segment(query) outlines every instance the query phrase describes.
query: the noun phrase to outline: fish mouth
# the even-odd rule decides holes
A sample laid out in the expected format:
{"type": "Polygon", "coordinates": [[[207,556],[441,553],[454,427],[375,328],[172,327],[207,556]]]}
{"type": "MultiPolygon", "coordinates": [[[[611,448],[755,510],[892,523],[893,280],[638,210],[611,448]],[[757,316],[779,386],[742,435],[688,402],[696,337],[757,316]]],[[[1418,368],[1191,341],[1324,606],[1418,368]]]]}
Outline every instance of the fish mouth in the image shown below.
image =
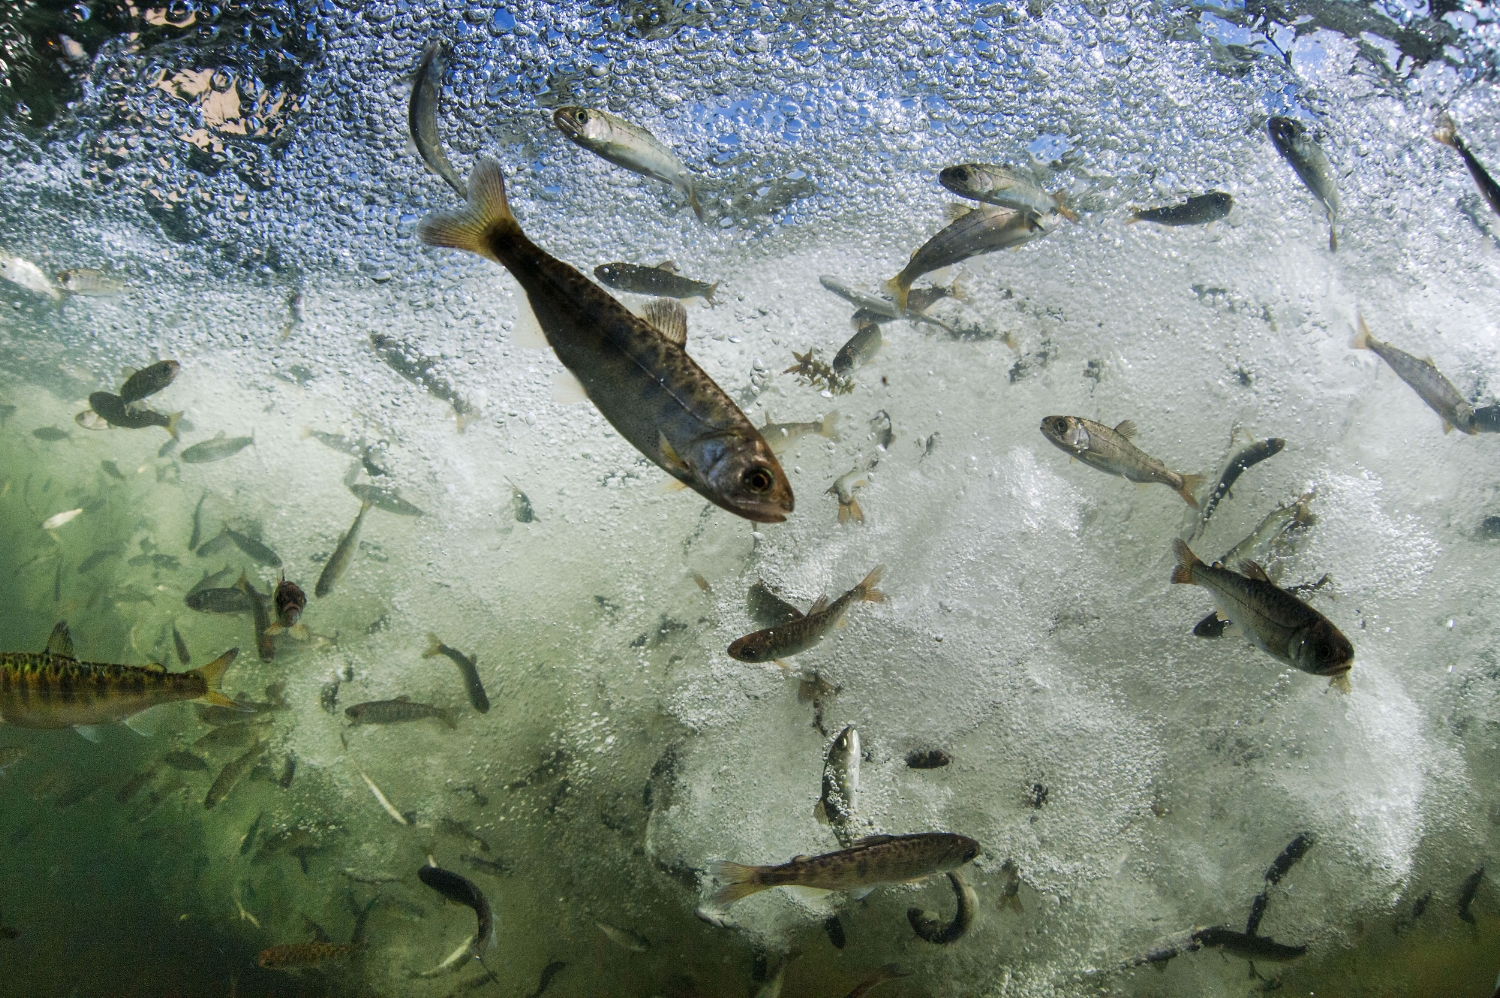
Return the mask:
{"type": "Polygon", "coordinates": [[[557,109],[554,113],[553,120],[555,125],[569,137],[575,137],[581,134],[582,125],[578,119],[578,114],[584,109],[574,106],[568,106],[557,109]]]}
{"type": "Polygon", "coordinates": [[[732,511],[745,518],[759,523],[782,523],[793,510],[790,501],[784,504],[775,502],[752,502],[740,501],[733,506],[732,511]]]}

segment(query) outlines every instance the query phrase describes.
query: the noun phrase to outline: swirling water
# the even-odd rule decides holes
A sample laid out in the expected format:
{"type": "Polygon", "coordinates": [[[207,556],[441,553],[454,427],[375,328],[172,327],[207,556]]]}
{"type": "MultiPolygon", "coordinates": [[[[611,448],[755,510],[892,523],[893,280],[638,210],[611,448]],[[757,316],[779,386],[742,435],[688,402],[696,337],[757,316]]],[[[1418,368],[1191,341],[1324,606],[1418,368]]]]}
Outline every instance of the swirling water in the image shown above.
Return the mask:
{"type": "Polygon", "coordinates": [[[153,737],[0,729],[26,755],[0,774],[3,994],[530,994],[753,995],[787,955],[786,994],[839,995],[891,960],[910,973],[883,994],[1488,994],[1500,965],[1500,896],[1485,878],[1460,919],[1461,887],[1500,842],[1500,630],[1492,610],[1495,437],[1453,435],[1391,371],[1347,346],[1357,310],[1377,334],[1435,362],[1476,406],[1496,401],[1497,224],[1454,153],[1428,137],[1444,108],[1478,155],[1500,165],[1493,8],[1472,4],[786,3],[250,2],[99,3],[19,4],[1,15],[0,248],[45,272],[110,267],[127,285],[116,296],[54,296],[0,283],[0,532],[0,648],[35,652],[64,617],[85,659],[175,663],[174,625],[198,664],[239,645],[227,689],[259,699],[282,683],[263,761],[212,811],[204,794],[240,748],[201,748],[202,772],[158,761],[209,732],[190,706],[171,708],[153,737]],[[431,37],[452,40],[440,124],[460,173],[481,153],[501,161],[519,221],[536,242],[575,266],[674,259],[681,273],[721,282],[716,306],[689,302],[689,351],[757,423],[839,412],[841,439],[803,438],[783,458],[799,502],[788,523],[754,528],[664,481],[592,408],[553,402],[554,357],[517,346],[518,285],[489,262],[420,244],[416,221],[455,200],[408,145],[410,74],[431,37]],[[1331,580],[1312,600],[1357,647],[1347,696],[1240,643],[1192,638],[1208,594],[1168,583],[1171,540],[1192,526],[1181,500],[1068,462],[1036,429],[1053,412],[1140,425],[1137,443],[1178,470],[1218,474],[1236,428],[1289,446],[1243,476],[1193,547],[1224,552],[1279,503],[1314,488],[1317,522],[1285,563],[1284,581],[1331,580]],[[1083,216],[1025,247],[963,264],[963,298],[933,308],[964,336],[894,322],[851,394],[829,397],[781,372],[811,346],[830,358],[850,333],[848,305],[817,284],[828,273],[876,290],[945,219],[941,167],[976,160],[1024,165],[1083,216]],[[951,909],[942,881],[818,899],[769,892],[707,919],[704,871],[715,858],[768,864],[837,847],[813,816],[828,739],[851,722],[864,740],[859,821],[872,832],[956,831],[977,838],[978,918],[962,940],[940,947],[912,935],[905,908],[951,909]],[[206,539],[226,525],[261,538],[307,590],[356,515],[349,475],[396,486],[425,516],[370,511],[350,570],[304,617],[316,637],[257,662],[249,617],[194,614],[181,599],[205,572],[245,570],[265,590],[278,574],[232,546],[205,557],[187,550],[196,510],[206,539]],[[723,649],[752,625],[743,591],[761,577],[801,604],[847,589],[879,562],[888,602],[856,607],[846,627],[797,661],[837,689],[810,702],[780,668],[734,662],[723,649]],[[161,356],[184,364],[158,407],[186,414],[183,444],[254,433],[254,446],[213,464],[183,462],[159,430],[90,432],[72,422],[88,396],[161,356]],[[671,191],[589,156],[551,126],[554,107],[598,106],[652,129],[699,177],[708,225],[671,191]],[[1244,919],[1277,853],[1302,831],[1317,843],[1270,892],[1262,933],[1308,950],[1284,965],[1209,951],[1119,970],[1173,932],[1244,919]],[[399,696],[456,708],[466,701],[457,669],[425,652],[430,631],[477,660],[493,709],[443,725],[349,726],[346,705],[399,696]],[[1340,248],[1327,251],[1325,217],[1265,136],[1276,113],[1318,129],[1338,176],[1340,248]],[[474,879],[494,905],[500,943],[485,959],[423,978],[473,931],[472,913],[444,903],[414,875],[429,857],[474,879]],[[258,968],[257,951],[310,939],[309,918],[341,944],[374,897],[361,956],[300,974],[258,968]],[[1129,209],[1212,189],[1234,195],[1230,217],[1209,227],[1126,226],[1129,209]],[[832,480],[876,456],[859,523],[838,523],[832,480]],[[371,345],[388,336],[470,413],[403,378],[371,345]],[[374,444],[365,460],[324,447],[304,427],[374,444]],[[599,922],[648,939],[643,953],[610,942],[599,922]],[[907,754],[935,748],[952,764],[911,770],[907,754]],[[1007,860],[1020,871],[1019,908],[1004,904],[1007,860]],[[834,948],[824,922],[837,912],[847,944],[834,948]]]}

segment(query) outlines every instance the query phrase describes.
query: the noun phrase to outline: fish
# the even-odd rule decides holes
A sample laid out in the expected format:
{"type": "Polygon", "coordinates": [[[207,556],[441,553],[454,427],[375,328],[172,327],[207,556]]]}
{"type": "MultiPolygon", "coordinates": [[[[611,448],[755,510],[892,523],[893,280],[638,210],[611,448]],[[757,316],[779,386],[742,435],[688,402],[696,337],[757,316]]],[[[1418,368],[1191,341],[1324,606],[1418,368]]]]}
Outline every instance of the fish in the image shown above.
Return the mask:
{"type": "Polygon", "coordinates": [[[640,175],[667,184],[686,197],[699,222],[706,221],[693,180],[684,163],[666,146],[647,130],[607,112],[574,106],[557,108],[553,116],[554,123],[565,136],[576,144],[610,162],[640,175]]]}
{"type": "Polygon", "coordinates": [[[1346,675],[1353,666],[1354,646],[1325,616],[1268,580],[1256,562],[1241,563],[1250,574],[1239,574],[1221,566],[1206,566],[1180,538],[1173,543],[1177,562],[1170,579],[1173,583],[1198,585],[1209,590],[1218,605],[1219,613],[1242,630],[1252,643],[1275,658],[1310,674],[1337,678],[1346,675]]]}
{"type": "Polygon", "coordinates": [[[621,948],[631,952],[640,953],[647,952],[650,948],[650,942],[644,937],[632,931],[620,928],[601,922],[595,922],[598,928],[610,942],[621,948]]]}
{"type": "Polygon", "coordinates": [[[122,785],[115,795],[115,802],[122,804],[126,804],[158,774],[159,767],[156,763],[146,769],[136,773],[122,785]]]}
{"type": "Polygon", "coordinates": [[[834,913],[824,920],[823,927],[831,945],[837,950],[842,951],[847,945],[846,935],[842,921],[838,914],[834,913]]]}
{"type": "Polygon", "coordinates": [[[1008,858],[1001,864],[1000,873],[1003,878],[999,903],[1001,909],[1012,908],[1018,913],[1024,911],[1019,897],[1019,889],[1021,882],[1018,864],[1012,858],[1008,858]]]}
{"type": "Polygon", "coordinates": [[[254,630],[258,655],[261,661],[266,662],[274,660],[275,654],[275,643],[268,631],[271,621],[265,597],[249,581],[247,575],[243,570],[235,586],[248,598],[253,616],[254,630]]]}
{"type": "Polygon", "coordinates": [[[370,787],[370,793],[383,811],[398,825],[409,825],[412,823],[406,820],[406,815],[402,814],[379,787],[375,786],[375,781],[365,775],[365,771],[356,766],[354,771],[359,773],[359,778],[365,781],[365,786],[370,787]]]}
{"type": "Polygon", "coordinates": [[[777,595],[760,579],[748,589],[747,602],[752,619],[768,627],[772,627],[787,624],[800,619],[804,616],[800,610],[777,595]]]}
{"type": "Polygon", "coordinates": [[[193,445],[185,449],[180,456],[181,460],[187,463],[209,463],[225,459],[254,444],[254,433],[247,437],[227,438],[221,430],[214,438],[193,445]]]}
{"type": "Polygon", "coordinates": [[[1282,944],[1267,937],[1247,935],[1225,926],[1212,926],[1195,928],[1172,934],[1157,941],[1144,953],[1124,963],[1125,968],[1149,964],[1160,966],[1177,956],[1204,948],[1220,948],[1244,957],[1275,962],[1285,962],[1305,954],[1307,947],[1282,944]]]}
{"type": "Polygon", "coordinates": [[[424,510],[399,497],[395,488],[365,483],[360,483],[348,486],[350,492],[362,501],[382,510],[398,515],[416,517],[424,515],[424,510]]]}
{"type": "Polygon", "coordinates": [[[112,460],[103,460],[100,467],[113,478],[120,480],[125,480],[126,476],[120,470],[117,464],[112,460]]]}
{"type": "Polygon", "coordinates": [[[70,727],[82,729],[129,719],[156,706],[186,700],[222,706],[235,705],[219,690],[223,675],[239,652],[233,648],[203,667],[181,673],[168,673],[160,664],[142,667],[80,661],[75,658],[72,638],[66,623],[58,622],[41,653],[13,652],[0,653],[0,721],[20,727],[48,729],[70,727]]]}
{"type": "Polygon", "coordinates": [[[435,39],[427,43],[423,50],[414,76],[408,106],[408,122],[409,134],[423,162],[462,197],[466,194],[463,185],[447,156],[437,127],[437,113],[441,95],[442,82],[451,52],[446,42],[435,39]]]}
{"type": "Polygon", "coordinates": [[[814,646],[829,631],[840,624],[850,606],[857,602],[885,602],[885,594],[874,588],[883,576],[884,565],[877,565],[860,583],[831,603],[821,595],[806,615],[790,623],[757,631],[737,639],[728,647],[728,654],[739,661],[762,662],[789,657],[814,646]]]}
{"type": "Polygon", "coordinates": [[[512,510],[514,518],[517,522],[528,523],[538,521],[532,504],[528,496],[513,482],[507,479],[507,483],[511,485],[512,491],[512,510]]]}
{"type": "Polygon", "coordinates": [[[29,751],[25,746],[9,745],[0,747],[0,777],[8,769],[27,755],[29,751]]]}
{"type": "Polygon", "coordinates": [[[353,958],[365,949],[364,943],[344,945],[327,942],[313,942],[279,945],[266,948],[258,954],[257,963],[262,969],[286,970],[316,967],[329,962],[340,962],[353,958]]]}
{"type": "Polygon", "coordinates": [[[567,964],[562,961],[550,961],[541,971],[537,988],[528,994],[525,998],[539,998],[548,988],[552,980],[567,964]]]}
{"type": "MultiPolygon", "coordinates": [[[[909,293],[906,313],[898,315],[892,301],[884,298],[878,299],[885,304],[880,308],[860,307],[850,318],[855,325],[868,321],[883,324],[904,318],[919,323],[931,318],[932,325],[939,325],[939,321],[925,315],[926,311],[937,302],[950,297],[961,301],[966,299],[960,287],[959,282],[955,280],[951,285],[914,288],[909,293]]],[[[961,331],[943,323],[939,328],[946,328],[951,336],[961,336],[961,331]]],[[[1014,349],[1014,343],[1008,338],[1012,335],[1007,333],[1004,341],[1014,349]]]]}
{"type": "Polygon", "coordinates": [[[525,236],[506,203],[503,177],[496,161],[482,157],[470,178],[468,206],[463,211],[434,213],[421,220],[418,231],[425,243],[466,250],[496,261],[511,271],[524,288],[547,341],[611,425],[647,458],[718,506],[754,522],[783,522],[795,505],[790,483],[769,447],[731,399],[685,352],[686,319],[680,303],[658,312],[671,317],[668,333],[638,317],[577,271],[540,250],[525,236]]]}
{"type": "Polygon", "coordinates": [[[119,557],[120,553],[117,548],[103,548],[93,552],[77,565],[77,573],[86,574],[110,558],[119,557]]]}
{"type": "MultiPolygon", "coordinates": [[[[165,458],[175,451],[180,443],[180,437],[170,437],[157,449],[157,454],[158,458],[165,458]]],[[[161,470],[159,468],[158,473],[160,480],[161,470]]]]}
{"type": "Polygon", "coordinates": [[[1033,212],[984,207],[966,211],[929,239],[913,253],[907,265],[894,277],[886,282],[885,287],[893,296],[898,309],[906,311],[911,284],[922,275],[960,262],[974,256],[1021,246],[1048,231],[1033,212]]]}
{"type": "Polygon", "coordinates": [[[1281,504],[1262,519],[1255,529],[1215,562],[1226,565],[1237,565],[1246,560],[1254,560],[1268,568],[1268,574],[1275,576],[1274,562],[1266,559],[1280,557],[1283,549],[1289,549],[1291,540],[1316,523],[1316,516],[1310,511],[1310,504],[1315,497],[1315,492],[1311,491],[1281,504]]]}
{"type": "Polygon", "coordinates": [[[1477,895],[1484,873],[1484,867],[1480,866],[1461,883],[1457,905],[1457,913],[1459,918],[1469,924],[1475,924],[1475,919],[1471,911],[1471,906],[1477,895]]]}
{"type": "Polygon", "coordinates": [[[882,966],[860,981],[844,998],[862,998],[879,985],[901,977],[909,976],[909,972],[902,972],[898,964],[893,962],[882,966]]]}
{"type": "Polygon", "coordinates": [[[61,292],[37,265],[26,259],[0,251],[0,277],[18,286],[35,293],[45,295],[57,301],[63,297],[61,292]]]}
{"type": "Polygon", "coordinates": [[[165,763],[173,768],[184,771],[207,771],[208,765],[200,756],[184,751],[174,751],[166,754],[162,759],[165,763]]]}
{"type": "Polygon", "coordinates": [[[645,266],[621,262],[602,264],[595,267],[594,275],[602,283],[615,289],[637,294],[680,299],[703,298],[711,304],[715,304],[713,295],[719,284],[698,281],[678,275],[674,261],[665,261],[655,266],[645,266]]]}
{"type": "Polygon", "coordinates": [[[352,561],[358,546],[358,537],[363,520],[372,505],[369,501],[362,501],[359,512],[351,527],[341,538],[336,548],[321,572],[315,586],[315,596],[321,598],[331,593],[336,582],[352,561]]]}
{"type": "Polygon", "coordinates": [[[1181,204],[1146,209],[1134,208],[1126,224],[1132,224],[1143,221],[1172,227],[1212,223],[1226,217],[1232,207],[1233,201],[1231,195],[1216,190],[1208,193],[1189,197],[1181,204]]]}
{"type": "Polygon", "coordinates": [[[759,428],[762,436],[773,452],[779,455],[784,452],[791,443],[802,436],[813,434],[835,441],[840,440],[836,426],[838,415],[837,411],[832,411],[819,420],[800,422],[774,423],[768,411],[765,424],[759,428]]]}
{"type": "Polygon", "coordinates": [[[1316,844],[1317,838],[1313,832],[1304,832],[1297,835],[1281,852],[1266,871],[1264,878],[1267,883],[1273,885],[1278,884],[1296,863],[1316,844]]]}
{"type": "Polygon", "coordinates": [[[51,530],[56,529],[70,522],[83,513],[82,507],[56,513],[42,522],[41,527],[45,530],[51,530]]]}
{"type": "Polygon", "coordinates": [[[471,854],[461,854],[460,859],[470,865],[493,876],[511,876],[514,871],[513,864],[505,860],[492,860],[471,854]]]}
{"type": "Polygon", "coordinates": [[[449,900],[470,907],[476,913],[477,925],[472,951],[476,957],[482,957],[484,951],[499,945],[492,910],[483,893],[472,882],[460,875],[438,867],[434,864],[419,868],[418,877],[423,883],[449,900]]]}
{"type": "Polygon", "coordinates": [[[724,907],[755,893],[781,886],[798,886],[831,891],[853,891],[882,884],[909,883],[959,868],[979,855],[979,842],[955,833],[934,832],[903,835],[876,835],[865,838],[845,849],[812,857],[797,857],[785,864],[773,866],[749,866],[727,861],[712,861],[708,874],[723,885],[712,895],[715,903],[724,907]]]}
{"type": "Polygon", "coordinates": [[[436,372],[440,358],[425,356],[415,349],[391,336],[377,333],[371,335],[370,341],[378,357],[397,374],[431,395],[449,404],[454,412],[458,430],[462,432],[470,416],[476,413],[476,408],[460,396],[452,384],[436,372]]]}
{"type": "MultiPolygon", "coordinates": [[[[114,428],[141,429],[160,426],[172,437],[178,437],[178,425],[184,413],[163,414],[151,409],[127,404],[121,397],[105,392],[93,392],[89,396],[90,409],[114,428]]],[[[185,451],[183,457],[187,460],[185,451]]]]}
{"type": "Polygon", "coordinates": [[[1206,524],[1220,501],[1229,493],[1232,486],[1241,474],[1252,466],[1283,451],[1286,441],[1280,438],[1268,438],[1263,440],[1257,440],[1239,452],[1232,458],[1212,491],[1203,502],[1200,522],[1206,524]]]}
{"type": "Polygon", "coordinates": [[[127,405],[139,401],[164,389],[174,380],[180,369],[180,363],[170,359],[156,362],[131,374],[122,385],[118,397],[127,405]]]}
{"type": "Polygon", "coordinates": [[[1020,212],[1028,212],[1045,221],[1050,221],[1059,214],[1076,224],[1080,217],[1067,206],[1064,191],[1049,194],[1030,176],[1029,171],[1020,171],[998,164],[962,164],[942,169],[937,180],[943,187],[960,197],[990,204],[1020,212]]]}
{"type": "Polygon", "coordinates": [[[1194,474],[1181,474],[1170,470],[1161,462],[1137,448],[1130,440],[1137,432],[1134,422],[1126,420],[1111,428],[1103,424],[1079,417],[1057,415],[1044,418],[1040,430],[1054,445],[1090,466],[1138,483],[1160,483],[1172,488],[1194,509],[1200,508],[1195,493],[1202,483],[1204,477],[1194,474]]]}
{"type": "Polygon", "coordinates": [[[233,545],[233,540],[230,536],[226,526],[221,532],[210,539],[200,543],[196,549],[197,557],[209,557],[233,545]]]}
{"type": "Polygon", "coordinates": [[[978,911],[978,897],[973,888],[965,883],[957,870],[947,872],[947,877],[954,892],[957,906],[953,921],[945,925],[934,915],[916,907],[910,907],[907,912],[908,920],[915,933],[927,942],[942,945],[950,944],[963,937],[971,927],[978,911]]]}
{"type": "Polygon", "coordinates": [[[907,754],[905,761],[908,768],[919,769],[932,769],[945,767],[951,763],[952,759],[948,754],[940,749],[930,749],[926,750],[915,750],[907,754]]]}
{"type": "Polygon", "coordinates": [[[439,820],[437,827],[443,834],[467,843],[481,852],[487,853],[491,851],[490,845],[481,837],[472,831],[462,823],[453,819],[445,817],[439,820]]]}
{"type": "Polygon", "coordinates": [[[56,276],[56,285],[62,290],[74,295],[97,297],[108,297],[119,293],[126,285],[126,281],[107,270],[93,268],[73,268],[59,272],[56,276]]]}
{"type": "MultiPolygon", "coordinates": [[[[430,970],[416,973],[414,976],[420,979],[426,979],[441,976],[451,971],[462,963],[473,957],[472,949],[474,941],[473,937],[470,937],[441,962],[430,970]]],[[[488,983],[487,977],[484,983],[488,983]]]]}
{"type": "Polygon", "coordinates": [[[249,828],[240,840],[238,851],[240,856],[245,856],[254,848],[262,821],[266,812],[262,809],[257,815],[249,828]]]}
{"type": "Polygon", "coordinates": [[[208,494],[205,492],[198,497],[198,504],[192,507],[192,531],[187,538],[187,549],[195,552],[202,540],[202,506],[208,499],[208,494]]]}
{"type": "Polygon", "coordinates": [[[1430,359],[1419,359],[1389,344],[1373,339],[1361,313],[1357,315],[1358,331],[1350,342],[1351,348],[1372,350],[1442,418],[1444,434],[1455,428],[1472,435],[1479,433],[1474,410],[1457,389],[1435,366],[1430,359]]]}
{"type": "Polygon", "coordinates": [[[238,747],[263,738],[272,722],[270,717],[259,715],[243,721],[236,721],[217,726],[193,742],[192,749],[211,751],[215,749],[227,747],[238,747]]]}
{"type": "Polygon", "coordinates": [[[849,828],[857,808],[861,754],[859,734],[855,726],[850,723],[831,742],[825,754],[821,795],[813,811],[818,822],[829,824],[842,845],[847,848],[852,842],[853,837],[849,828]]]}
{"type": "Polygon", "coordinates": [[[867,472],[874,466],[874,462],[866,462],[858,465],[834,481],[824,494],[836,496],[838,504],[837,520],[841,524],[849,522],[865,523],[865,519],[862,509],[854,495],[855,490],[868,484],[867,472]]]}
{"type": "Polygon", "coordinates": [[[37,439],[49,442],[54,442],[69,438],[68,432],[64,430],[51,426],[35,428],[32,432],[32,436],[37,439]]]}
{"type": "Polygon", "coordinates": [[[353,705],[345,709],[345,715],[354,725],[371,724],[389,724],[410,722],[433,718],[438,719],[451,730],[457,727],[455,710],[414,702],[401,696],[391,700],[373,701],[353,705]]]}
{"type": "Polygon", "coordinates": [[[341,435],[323,432],[304,427],[300,435],[302,439],[312,438],[333,450],[356,457],[362,457],[368,449],[367,445],[362,441],[357,441],[341,435]]]}
{"type": "Polygon", "coordinates": [[[882,345],[882,334],[878,323],[868,320],[860,323],[858,329],[836,354],[832,363],[832,369],[836,374],[847,375],[872,360],[882,345]]]}
{"type": "Polygon", "coordinates": [[[306,638],[306,627],[299,627],[299,621],[307,602],[307,598],[300,586],[286,579],[283,572],[273,593],[273,603],[276,619],[267,629],[268,634],[280,633],[284,631],[293,632],[293,637],[306,638]]]}
{"type": "Polygon", "coordinates": [[[877,322],[904,319],[915,323],[933,325],[953,335],[955,331],[950,325],[936,318],[923,314],[926,308],[942,298],[957,294],[951,289],[918,289],[910,291],[907,300],[901,305],[888,298],[863,291],[831,275],[821,275],[818,280],[824,288],[848,301],[859,309],[856,320],[863,316],[877,322]]]}
{"type": "Polygon", "coordinates": [[[249,749],[223,767],[205,796],[204,807],[211,810],[225,799],[241,779],[259,760],[265,751],[264,743],[258,739],[251,744],[249,749]]]}
{"type": "Polygon", "coordinates": [[[754,998],[780,998],[783,989],[786,972],[796,954],[795,952],[779,959],[774,970],[768,974],[762,985],[756,990],[754,998]]]}
{"type": "Polygon", "coordinates": [[[1433,136],[1434,140],[1458,151],[1484,200],[1496,213],[1500,215],[1500,187],[1457,134],[1456,122],[1444,111],[1439,114],[1433,136]]]}
{"type": "Polygon", "coordinates": [[[226,527],[224,533],[243,553],[259,564],[269,567],[280,567],[282,562],[278,555],[266,545],[260,541],[243,533],[226,527]]]}
{"type": "Polygon", "coordinates": [[[480,713],[487,713],[490,708],[490,703],[477,669],[477,658],[469,657],[443,643],[434,633],[428,633],[429,647],[423,654],[422,658],[431,658],[440,655],[447,658],[457,666],[464,680],[466,691],[472,707],[480,713]]]}
{"type": "Polygon", "coordinates": [[[189,592],[184,598],[184,602],[191,609],[203,613],[237,614],[254,612],[254,605],[248,593],[237,587],[227,588],[206,588],[189,592]]]}
{"type": "Polygon", "coordinates": [[[1285,116],[1273,116],[1268,123],[1268,132],[1277,150],[1293,169],[1304,184],[1324,208],[1329,222],[1329,251],[1337,251],[1336,227],[1340,205],[1333,169],[1322,148],[1299,121],[1285,116]]]}

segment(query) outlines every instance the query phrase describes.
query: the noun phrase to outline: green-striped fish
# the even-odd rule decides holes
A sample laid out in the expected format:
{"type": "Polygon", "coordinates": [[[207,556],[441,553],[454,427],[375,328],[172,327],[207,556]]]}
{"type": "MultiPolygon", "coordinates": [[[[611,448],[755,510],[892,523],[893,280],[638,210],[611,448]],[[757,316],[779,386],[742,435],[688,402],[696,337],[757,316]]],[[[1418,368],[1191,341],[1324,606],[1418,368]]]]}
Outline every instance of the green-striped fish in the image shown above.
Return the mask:
{"type": "Polygon", "coordinates": [[[0,722],[28,728],[53,729],[73,726],[88,738],[94,726],[125,720],[158,705],[187,700],[233,708],[235,703],[219,691],[222,676],[239,652],[233,648],[204,667],[181,673],[168,673],[162,665],[132,666],[78,661],[74,656],[73,643],[66,622],[58,622],[41,653],[12,652],[0,653],[0,722]]]}
{"type": "Polygon", "coordinates": [[[686,352],[686,314],[679,303],[664,298],[653,302],[655,321],[639,318],[576,269],[546,253],[527,238],[508,206],[501,169],[494,160],[481,157],[469,179],[467,208],[427,215],[418,229],[424,243],[461,249],[490,259],[509,269],[522,286],[548,344],[607,420],[634,446],[672,476],[731,513],[759,522],[783,522],[794,506],[791,485],[769,446],[732,400],[686,352]]]}

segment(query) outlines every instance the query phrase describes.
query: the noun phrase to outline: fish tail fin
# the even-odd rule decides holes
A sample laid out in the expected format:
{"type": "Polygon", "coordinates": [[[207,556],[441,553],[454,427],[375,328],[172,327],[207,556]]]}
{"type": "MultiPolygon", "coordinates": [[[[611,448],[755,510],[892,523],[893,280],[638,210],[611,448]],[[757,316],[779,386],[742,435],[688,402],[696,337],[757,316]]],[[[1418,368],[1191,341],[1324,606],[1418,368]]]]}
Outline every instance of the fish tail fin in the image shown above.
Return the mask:
{"type": "Polygon", "coordinates": [[[704,297],[707,302],[711,305],[717,305],[714,296],[720,282],[714,282],[708,289],[704,297]]]}
{"type": "Polygon", "coordinates": [[[875,588],[882,578],[884,570],[884,565],[878,565],[858,584],[859,597],[862,601],[873,602],[885,602],[887,598],[884,593],[875,588]]]}
{"type": "Polygon", "coordinates": [[[1174,541],[1173,547],[1177,562],[1171,575],[1170,581],[1175,584],[1195,584],[1194,569],[1202,565],[1202,561],[1192,552],[1187,543],[1179,538],[1174,541]]]}
{"type": "Polygon", "coordinates": [[[1333,223],[1330,221],[1329,238],[1329,248],[1331,252],[1337,251],[1338,246],[1336,230],[1333,223]]]}
{"type": "Polygon", "coordinates": [[[437,656],[441,654],[442,642],[435,633],[429,632],[427,636],[429,641],[429,646],[422,654],[422,658],[429,658],[437,656]]]}
{"type": "Polygon", "coordinates": [[[960,302],[967,302],[969,298],[969,294],[967,286],[964,282],[964,275],[959,275],[954,278],[950,284],[949,291],[951,297],[960,302]]]}
{"type": "Polygon", "coordinates": [[[1181,478],[1182,484],[1177,493],[1195,510],[1199,508],[1199,503],[1195,494],[1204,482],[1204,476],[1196,474],[1182,474],[1181,478]]]}
{"type": "Polygon", "coordinates": [[[1021,900],[1018,895],[1012,895],[1002,900],[1000,907],[1003,909],[1009,908],[1019,913],[1023,913],[1024,911],[1021,900]]]}
{"type": "Polygon", "coordinates": [[[165,429],[173,439],[179,439],[178,429],[178,425],[184,413],[180,411],[168,415],[165,429]]]}
{"type": "Polygon", "coordinates": [[[489,157],[480,157],[469,177],[466,206],[459,209],[431,213],[422,219],[418,227],[419,236],[425,244],[460,249],[500,262],[490,244],[490,236],[498,231],[520,234],[520,227],[508,205],[502,172],[498,163],[489,157]]]}
{"type": "Polygon", "coordinates": [[[1058,213],[1071,222],[1076,223],[1080,222],[1080,216],[1066,204],[1066,200],[1067,196],[1065,191],[1060,190],[1051,195],[1056,203],[1058,213]]]}
{"type": "Polygon", "coordinates": [[[439,710],[438,715],[445,726],[451,730],[456,730],[458,725],[457,716],[457,711],[449,708],[439,710]]]}
{"type": "Polygon", "coordinates": [[[1361,313],[1357,313],[1357,331],[1350,341],[1349,346],[1354,349],[1372,349],[1370,332],[1361,313]]]}
{"type": "Polygon", "coordinates": [[[706,223],[706,218],[704,212],[698,199],[695,186],[689,181],[686,185],[686,191],[691,209],[700,223],[706,223]]]}
{"type": "Polygon", "coordinates": [[[309,438],[312,434],[310,427],[304,426],[301,431],[298,439],[300,440],[309,438]]]}
{"type": "Polygon", "coordinates": [[[767,889],[769,885],[758,883],[755,879],[761,868],[722,860],[709,863],[709,875],[723,885],[713,894],[714,904],[726,906],[751,895],[767,889]]]}
{"type": "Polygon", "coordinates": [[[239,648],[232,648],[216,659],[192,671],[204,679],[207,689],[199,701],[215,706],[237,708],[242,706],[221,693],[221,685],[224,674],[238,655],[239,648]]]}
{"type": "Polygon", "coordinates": [[[1138,208],[1132,208],[1130,217],[1124,223],[1128,225],[1138,223],[1141,219],[1142,209],[1138,208]]]}
{"type": "Polygon", "coordinates": [[[839,413],[835,410],[829,412],[822,420],[818,431],[819,435],[832,440],[838,440],[839,436],[836,427],[836,423],[839,413]]]}
{"type": "Polygon", "coordinates": [[[905,276],[904,269],[902,273],[885,282],[885,287],[894,297],[898,310],[904,313],[907,308],[907,303],[911,284],[911,280],[905,276]]]}

